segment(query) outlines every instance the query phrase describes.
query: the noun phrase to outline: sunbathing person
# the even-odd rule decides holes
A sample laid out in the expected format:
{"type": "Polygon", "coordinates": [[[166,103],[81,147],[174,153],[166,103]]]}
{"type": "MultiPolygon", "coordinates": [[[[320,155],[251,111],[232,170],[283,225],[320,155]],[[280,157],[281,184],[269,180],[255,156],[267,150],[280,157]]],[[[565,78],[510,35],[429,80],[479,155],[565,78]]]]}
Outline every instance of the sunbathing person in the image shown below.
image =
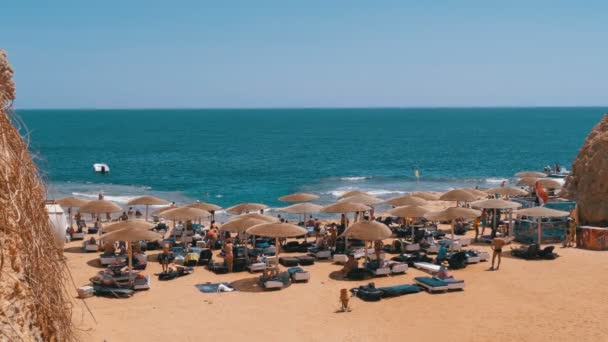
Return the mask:
{"type": "Polygon", "coordinates": [[[491,270],[498,270],[500,266],[501,260],[502,247],[506,244],[505,240],[501,238],[494,238],[491,245],[492,247],[493,252],[492,259],[492,265],[490,269],[491,270]],[[495,258],[498,258],[498,260],[496,268],[494,268],[495,258]]]}
{"type": "Polygon", "coordinates": [[[348,261],[345,263],[343,268],[341,272],[345,275],[349,273],[351,270],[356,269],[359,267],[359,263],[357,259],[355,259],[353,255],[349,255],[348,257],[348,261]]]}
{"type": "Polygon", "coordinates": [[[88,240],[88,244],[95,245],[97,242],[94,236],[93,236],[88,240]]]}

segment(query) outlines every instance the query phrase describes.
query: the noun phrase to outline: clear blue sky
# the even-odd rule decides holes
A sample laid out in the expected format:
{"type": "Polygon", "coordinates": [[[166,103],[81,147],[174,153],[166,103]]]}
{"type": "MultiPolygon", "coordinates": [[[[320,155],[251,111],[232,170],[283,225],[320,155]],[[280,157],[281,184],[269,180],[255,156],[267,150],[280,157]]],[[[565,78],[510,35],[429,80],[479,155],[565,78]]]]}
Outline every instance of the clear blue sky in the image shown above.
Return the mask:
{"type": "Polygon", "coordinates": [[[503,1],[430,0],[394,1],[321,0],[165,1],[150,0],[54,1],[7,0],[0,2],[0,47],[6,50],[15,69],[18,94],[17,106],[22,108],[250,107],[469,106],[583,105],[605,105],[608,101],[608,1],[517,0],[503,1]]]}

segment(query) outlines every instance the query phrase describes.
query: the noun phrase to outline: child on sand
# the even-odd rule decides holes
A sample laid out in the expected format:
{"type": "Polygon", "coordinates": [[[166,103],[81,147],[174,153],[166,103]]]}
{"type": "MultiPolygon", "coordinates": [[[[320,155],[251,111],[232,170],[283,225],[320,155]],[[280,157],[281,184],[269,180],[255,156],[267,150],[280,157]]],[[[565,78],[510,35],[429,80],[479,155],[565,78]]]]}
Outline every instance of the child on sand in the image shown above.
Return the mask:
{"type": "Polygon", "coordinates": [[[340,292],[341,312],[350,312],[351,310],[349,307],[349,299],[348,290],[346,289],[341,289],[340,292]]]}

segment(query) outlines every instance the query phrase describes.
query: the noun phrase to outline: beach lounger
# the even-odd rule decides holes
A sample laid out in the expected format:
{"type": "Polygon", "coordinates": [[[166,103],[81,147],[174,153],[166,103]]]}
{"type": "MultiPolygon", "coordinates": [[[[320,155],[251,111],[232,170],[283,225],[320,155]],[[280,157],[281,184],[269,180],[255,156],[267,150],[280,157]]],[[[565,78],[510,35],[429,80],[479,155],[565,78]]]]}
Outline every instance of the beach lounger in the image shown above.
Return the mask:
{"type": "Polygon", "coordinates": [[[71,239],[74,240],[83,240],[85,236],[85,233],[83,232],[75,232],[71,234],[71,239]]]}
{"type": "Polygon", "coordinates": [[[348,256],[344,254],[334,254],[333,257],[333,261],[336,263],[343,264],[347,262],[348,260],[348,256]]]}
{"type": "Polygon", "coordinates": [[[150,289],[150,279],[149,275],[138,274],[134,280],[133,287],[134,290],[146,290],[150,289]]]}
{"type": "Polygon", "coordinates": [[[422,248],[426,253],[430,254],[434,254],[438,253],[439,247],[437,244],[432,244],[424,248],[422,248]]]}
{"type": "Polygon", "coordinates": [[[276,250],[275,246],[269,246],[263,249],[263,254],[268,255],[274,256],[276,254],[276,250]]]}
{"type": "Polygon", "coordinates": [[[87,233],[90,234],[97,234],[99,230],[99,228],[95,227],[91,227],[87,228],[87,233]]]}
{"type": "MultiPolygon", "coordinates": [[[[368,256],[369,260],[377,260],[375,252],[371,253],[369,253],[368,256]]],[[[386,254],[383,250],[380,254],[381,261],[386,259],[386,254]]]]}
{"type": "Polygon", "coordinates": [[[391,274],[391,270],[384,262],[380,263],[376,262],[378,261],[371,261],[366,264],[366,268],[373,272],[374,276],[385,276],[391,274]]]}
{"type": "Polygon", "coordinates": [[[105,296],[119,298],[126,298],[130,297],[134,294],[134,290],[125,288],[110,287],[99,285],[93,285],[94,291],[95,291],[95,295],[100,296],[105,296]]]}
{"type": "Polygon", "coordinates": [[[479,250],[465,250],[467,251],[463,251],[468,255],[474,255],[478,257],[480,262],[483,262],[489,260],[490,256],[488,252],[479,250]]]}
{"type": "Polygon", "coordinates": [[[284,266],[287,267],[293,267],[298,265],[298,259],[294,257],[282,257],[280,258],[279,259],[279,263],[284,266]]]}
{"type": "Polygon", "coordinates": [[[403,274],[407,272],[408,268],[408,264],[406,263],[399,262],[393,261],[389,261],[388,264],[389,269],[390,267],[391,273],[392,274],[403,274]]]}
{"type": "Polygon", "coordinates": [[[317,259],[327,259],[331,258],[331,251],[327,249],[328,250],[319,250],[318,248],[314,247],[310,247],[309,249],[308,247],[308,252],[317,259]]]}
{"type": "Polygon", "coordinates": [[[464,290],[465,286],[465,284],[464,280],[460,280],[453,278],[447,278],[443,279],[440,279],[444,282],[447,283],[448,287],[448,290],[464,290]]]}
{"type": "Polygon", "coordinates": [[[511,250],[511,254],[516,257],[521,258],[528,260],[532,260],[538,258],[538,254],[540,250],[540,248],[538,244],[532,244],[528,246],[521,246],[520,248],[514,249],[511,250]]]}
{"type": "Polygon", "coordinates": [[[292,267],[287,270],[293,282],[306,282],[311,279],[310,278],[310,273],[299,267],[292,267]]]}
{"type": "Polygon", "coordinates": [[[410,254],[402,254],[398,256],[392,258],[391,260],[399,262],[407,263],[409,267],[413,267],[415,262],[426,262],[430,263],[434,260],[433,259],[424,254],[414,253],[410,254]]]}
{"type": "Polygon", "coordinates": [[[90,243],[87,241],[85,241],[83,246],[84,248],[84,252],[98,252],[99,250],[99,246],[95,243],[90,243]]]}
{"type": "Polygon", "coordinates": [[[82,299],[91,297],[96,294],[93,286],[87,286],[89,285],[86,286],[82,286],[77,289],[78,297],[82,299]]]}
{"type": "Polygon", "coordinates": [[[294,253],[298,252],[298,251],[300,244],[298,241],[291,241],[286,243],[282,246],[282,250],[286,253],[294,253]]]}
{"type": "Polygon", "coordinates": [[[309,266],[314,264],[315,262],[315,258],[307,255],[297,256],[298,263],[299,265],[304,266],[309,266]]]}
{"type": "Polygon", "coordinates": [[[382,292],[380,289],[376,288],[374,283],[369,283],[371,284],[361,286],[351,289],[351,292],[357,297],[365,301],[375,302],[376,301],[380,301],[382,297],[382,292]]]}
{"type": "Polygon", "coordinates": [[[381,292],[381,297],[386,298],[395,297],[404,295],[417,293],[421,291],[421,287],[416,285],[406,284],[398,285],[378,288],[381,292]]]}
{"type": "Polygon", "coordinates": [[[127,257],[126,256],[122,256],[110,255],[101,254],[100,257],[100,264],[104,266],[113,264],[118,263],[125,263],[127,259],[127,257]]]}
{"type": "Polygon", "coordinates": [[[449,287],[447,283],[437,278],[431,277],[415,277],[416,284],[422,287],[431,293],[448,291],[449,287]]]}
{"type": "Polygon", "coordinates": [[[465,252],[458,252],[451,254],[448,258],[449,268],[452,269],[461,269],[466,267],[468,258],[465,252]]]}
{"type": "Polygon", "coordinates": [[[410,252],[419,251],[420,249],[420,245],[417,243],[415,243],[403,242],[403,250],[406,252],[410,252]]]}
{"type": "Polygon", "coordinates": [[[228,267],[223,263],[225,262],[213,262],[208,265],[209,270],[210,270],[216,274],[224,274],[228,273],[228,267]]]}
{"type": "Polygon", "coordinates": [[[415,268],[426,272],[431,274],[435,274],[439,272],[440,268],[440,266],[432,263],[426,262],[415,262],[414,265],[415,268]]]}
{"type": "Polygon", "coordinates": [[[248,268],[249,272],[258,272],[263,271],[267,268],[266,264],[262,262],[257,262],[259,263],[253,263],[249,265],[248,264],[248,268]]]}
{"type": "Polygon", "coordinates": [[[460,240],[456,239],[453,240],[449,239],[444,239],[439,241],[439,243],[445,245],[448,250],[451,251],[455,251],[453,252],[460,251],[462,248],[462,244],[461,246],[460,240]]]}
{"type": "Polygon", "coordinates": [[[352,251],[352,255],[353,255],[355,259],[359,259],[365,257],[365,249],[360,248],[352,251]]]}
{"type": "Polygon", "coordinates": [[[172,280],[176,278],[188,275],[194,272],[194,269],[190,267],[186,267],[174,272],[161,272],[158,276],[159,281],[163,281],[172,280]]]}
{"type": "Polygon", "coordinates": [[[291,278],[289,272],[282,272],[277,276],[268,278],[261,276],[259,280],[260,285],[265,289],[281,289],[289,284],[291,278]]]}

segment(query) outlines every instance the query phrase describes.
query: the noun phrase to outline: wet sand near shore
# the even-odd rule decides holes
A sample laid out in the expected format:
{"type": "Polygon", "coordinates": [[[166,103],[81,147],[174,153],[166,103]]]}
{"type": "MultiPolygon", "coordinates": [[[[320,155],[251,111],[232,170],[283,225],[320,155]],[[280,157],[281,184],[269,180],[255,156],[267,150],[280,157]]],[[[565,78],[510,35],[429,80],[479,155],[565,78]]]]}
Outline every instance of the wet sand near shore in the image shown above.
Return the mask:
{"type": "MultiPolygon", "coordinates": [[[[608,312],[605,300],[608,294],[606,252],[596,252],[556,246],[555,251],[561,256],[555,260],[529,261],[512,258],[509,252],[513,244],[504,249],[500,271],[489,271],[489,261],[471,265],[462,270],[451,271],[455,277],[466,281],[466,289],[462,291],[436,294],[421,293],[373,302],[364,302],[357,298],[351,298],[352,313],[338,313],[340,288],[351,288],[373,282],[378,286],[414,283],[414,277],[425,276],[424,272],[412,268],[404,275],[377,278],[367,281],[342,281],[337,275],[342,266],[324,260],[303,268],[311,272],[311,280],[307,283],[297,283],[279,291],[264,291],[255,286],[259,275],[246,272],[218,275],[198,266],[193,274],[167,282],[160,282],[153,276],[151,290],[138,292],[128,300],[94,297],[85,300],[95,317],[95,323],[79,299],[74,299],[73,317],[83,340],[92,341],[166,341],[170,340],[193,341],[220,339],[224,341],[272,341],[276,340],[303,341],[397,341],[410,340],[489,341],[608,341],[608,330],[604,322],[608,312]],[[234,282],[237,292],[205,294],[198,291],[193,285],[206,282],[234,282]]],[[[65,252],[76,286],[84,285],[99,270],[98,253],[84,253],[79,249],[83,241],[74,241],[66,245],[65,252]]],[[[160,265],[151,260],[145,272],[152,274],[160,272],[160,265]]],[[[470,247],[490,251],[488,244],[474,244],[470,247]]],[[[156,260],[157,251],[149,252],[149,259],[156,260]]]]}

